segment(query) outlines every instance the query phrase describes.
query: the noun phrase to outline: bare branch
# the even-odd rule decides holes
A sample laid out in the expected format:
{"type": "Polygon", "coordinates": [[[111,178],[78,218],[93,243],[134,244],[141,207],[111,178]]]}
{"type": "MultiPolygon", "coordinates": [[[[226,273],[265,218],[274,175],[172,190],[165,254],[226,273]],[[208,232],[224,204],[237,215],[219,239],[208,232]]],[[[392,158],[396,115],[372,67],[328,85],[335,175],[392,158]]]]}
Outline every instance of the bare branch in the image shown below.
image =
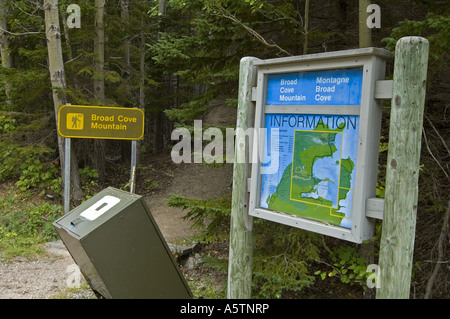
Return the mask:
{"type": "Polygon", "coordinates": [[[31,35],[34,34],[43,34],[46,32],[40,31],[30,31],[22,33],[17,33],[11,32],[0,27],[0,31],[4,33],[6,33],[15,36],[31,35]]]}
{"type": "Polygon", "coordinates": [[[447,145],[446,143],[435,127],[430,119],[424,114],[425,117],[437,135],[442,142],[442,143],[447,151],[450,157],[450,150],[447,145]]]}
{"type": "Polygon", "coordinates": [[[77,57],[73,58],[72,59],[65,62],[63,63],[65,64],[69,63],[81,57],[82,55],[83,54],[79,54],[77,57]]]}
{"type": "Polygon", "coordinates": [[[441,164],[434,155],[431,150],[428,143],[427,137],[424,126],[422,132],[423,133],[425,144],[429,153],[435,161],[437,164],[441,169],[447,178],[448,179],[450,179],[449,175],[447,173],[444,168],[443,168],[441,164]]]}
{"type": "Polygon", "coordinates": [[[243,23],[227,10],[225,8],[218,6],[214,6],[221,12],[221,16],[230,20],[236,23],[242,27],[251,35],[266,46],[271,48],[275,48],[279,50],[281,52],[288,56],[292,56],[294,54],[292,54],[280,47],[276,44],[271,44],[266,41],[263,36],[262,36],[257,32],[243,23]]]}
{"type": "MultiPolygon", "coordinates": [[[[43,21],[45,20],[41,17],[32,13],[29,13],[24,10],[15,2],[13,2],[14,7],[26,15],[27,15],[33,18],[37,18],[43,21]]],[[[40,10],[42,9],[39,3],[34,5],[38,7],[37,8],[35,11],[40,10]]]]}

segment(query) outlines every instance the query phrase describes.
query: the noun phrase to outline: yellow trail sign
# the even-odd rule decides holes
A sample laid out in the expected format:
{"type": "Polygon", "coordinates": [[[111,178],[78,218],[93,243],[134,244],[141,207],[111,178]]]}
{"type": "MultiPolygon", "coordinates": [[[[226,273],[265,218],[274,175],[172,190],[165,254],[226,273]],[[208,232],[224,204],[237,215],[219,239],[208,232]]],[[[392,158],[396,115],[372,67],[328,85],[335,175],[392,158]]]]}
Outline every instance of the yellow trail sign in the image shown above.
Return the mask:
{"type": "Polygon", "coordinates": [[[136,108],[108,107],[96,106],[64,105],[60,107],[58,114],[58,131],[61,136],[69,138],[84,138],[107,139],[139,140],[144,136],[144,112],[136,108]]]}

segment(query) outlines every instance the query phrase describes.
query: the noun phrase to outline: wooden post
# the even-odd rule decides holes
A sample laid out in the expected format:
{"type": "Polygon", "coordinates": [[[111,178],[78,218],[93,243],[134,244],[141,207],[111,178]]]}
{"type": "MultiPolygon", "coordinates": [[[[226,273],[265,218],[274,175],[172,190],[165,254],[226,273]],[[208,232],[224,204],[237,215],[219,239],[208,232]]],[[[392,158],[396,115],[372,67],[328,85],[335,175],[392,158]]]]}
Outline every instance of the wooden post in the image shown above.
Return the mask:
{"type": "Polygon", "coordinates": [[[406,37],[401,39],[396,43],[392,100],[391,109],[388,157],[387,161],[386,184],[383,225],[380,247],[379,266],[379,283],[376,297],[380,299],[393,298],[409,298],[414,244],[418,195],[418,181],[420,158],[422,125],[426,85],[427,66],[429,45],[426,39],[419,37],[406,37]]]}
{"type": "Polygon", "coordinates": [[[232,203],[230,233],[228,280],[227,297],[230,299],[247,299],[251,297],[252,275],[253,241],[253,234],[252,230],[253,222],[252,217],[248,216],[248,192],[247,188],[249,148],[249,141],[246,135],[249,119],[249,107],[251,104],[251,93],[255,77],[253,64],[256,58],[248,57],[241,58],[240,67],[239,92],[238,102],[236,132],[234,164],[233,177],[232,203]]]}

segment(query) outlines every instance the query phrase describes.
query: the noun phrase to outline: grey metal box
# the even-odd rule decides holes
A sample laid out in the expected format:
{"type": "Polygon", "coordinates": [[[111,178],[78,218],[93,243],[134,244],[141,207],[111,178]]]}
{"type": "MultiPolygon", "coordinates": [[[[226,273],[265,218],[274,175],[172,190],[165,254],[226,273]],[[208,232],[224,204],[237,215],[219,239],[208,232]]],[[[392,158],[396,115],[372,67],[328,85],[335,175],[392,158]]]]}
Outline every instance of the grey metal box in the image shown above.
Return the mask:
{"type": "Polygon", "coordinates": [[[53,225],[86,279],[94,291],[106,298],[178,298],[192,298],[192,294],[178,266],[147,205],[141,196],[109,187],[88,200],[54,222],[53,225]]]}

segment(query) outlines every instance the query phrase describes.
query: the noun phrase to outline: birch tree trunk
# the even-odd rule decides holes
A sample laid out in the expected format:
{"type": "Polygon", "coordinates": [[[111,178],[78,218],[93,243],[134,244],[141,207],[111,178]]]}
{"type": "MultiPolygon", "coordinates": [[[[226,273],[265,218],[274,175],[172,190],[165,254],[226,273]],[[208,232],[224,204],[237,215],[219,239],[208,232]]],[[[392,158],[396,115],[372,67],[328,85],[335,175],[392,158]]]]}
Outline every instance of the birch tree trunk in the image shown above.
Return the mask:
{"type": "MultiPolygon", "coordinates": [[[[7,32],[7,5],[6,0],[0,0],[0,25],[1,29],[0,36],[0,49],[1,55],[2,67],[7,68],[11,68],[13,63],[12,61],[12,57],[9,51],[9,41],[7,32]]],[[[6,102],[9,106],[11,104],[10,97],[10,91],[11,85],[5,80],[5,86],[6,102]]]]}
{"type": "MultiPolygon", "coordinates": [[[[43,8],[45,12],[45,20],[46,34],[48,53],[48,62],[50,77],[52,88],[52,94],[54,105],[56,123],[58,126],[58,113],[60,106],[67,104],[67,99],[64,91],[66,87],[64,65],[61,43],[61,36],[58,12],[58,0],[44,0],[43,8]]],[[[71,167],[72,197],[76,200],[81,200],[82,196],[77,160],[74,152],[72,152],[71,161],[71,167]]],[[[58,147],[60,156],[61,174],[64,180],[64,161],[65,157],[64,138],[58,135],[58,147]]]]}
{"type": "MultiPolygon", "coordinates": [[[[96,100],[102,104],[105,104],[104,68],[104,9],[106,0],[95,0],[96,11],[95,18],[95,34],[96,34],[94,42],[95,67],[94,88],[94,93],[96,100]]],[[[102,187],[105,181],[105,156],[106,150],[105,141],[101,139],[94,139],[94,165],[99,175],[99,183],[102,187]]]]}

